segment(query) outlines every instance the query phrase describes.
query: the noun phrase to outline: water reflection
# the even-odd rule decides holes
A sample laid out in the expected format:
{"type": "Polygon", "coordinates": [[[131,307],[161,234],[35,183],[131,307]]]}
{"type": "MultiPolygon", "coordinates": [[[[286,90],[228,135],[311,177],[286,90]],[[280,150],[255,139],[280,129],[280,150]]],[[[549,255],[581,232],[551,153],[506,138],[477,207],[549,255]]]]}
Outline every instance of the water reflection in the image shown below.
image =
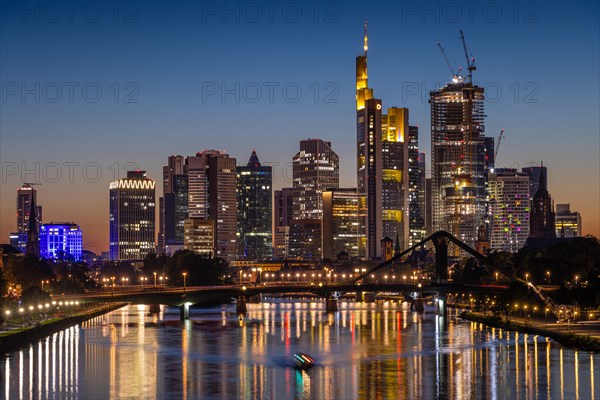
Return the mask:
{"type": "Polygon", "coordinates": [[[543,337],[487,328],[480,324],[458,320],[454,314],[443,319],[428,310],[424,315],[410,312],[406,306],[397,304],[341,303],[339,313],[327,314],[320,302],[282,302],[249,305],[249,313],[240,320],[231,306],[191,311],[191,319],[180,324],[178,309],[163,309],[159,315],[148,315],[147,306],[130,306],[57,333],[22,350],[5,356],[0,364],[2,393],[5,398],[172,398],[315,398],[324,399],[357,398],[566,398],[595,399],[600,397],[596,392],[594,364],[599,356],[590,353],[565,349],[543,337]],[[289,367],[289,357],[295,352],[305,352],[314,356],[322,366],[310,371],[297,371],[289,367]]]}

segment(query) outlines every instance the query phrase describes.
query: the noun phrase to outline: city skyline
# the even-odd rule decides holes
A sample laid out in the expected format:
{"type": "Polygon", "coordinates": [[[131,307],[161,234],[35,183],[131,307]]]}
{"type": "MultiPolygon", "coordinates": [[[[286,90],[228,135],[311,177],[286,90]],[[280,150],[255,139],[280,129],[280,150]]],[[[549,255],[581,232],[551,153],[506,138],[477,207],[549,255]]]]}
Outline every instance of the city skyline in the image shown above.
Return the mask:
{"type": "MultiPolygon", "coordinates": [[[[181,47],[165,52],[165,58],[185,69],[174,93],[163,78],[151,84],[154,68],[166,66],[162,59],[138,75],[132,59],[124,55],[123,62],[109,67],[107,73],[90,66],[91,76],[78,75],[76,68],[58,69],[69,55],[42,40],[37,46],[48,46],[60,60],[43,73],[22,67],[22,62],[36,65],[34,51],[25,54],[17,45],[33,45],[32,39],[48,26],[22,23],[7,16],[0,37],[2,48],[3,93],[0,122],[2,173],[0,208],[0,241],[7,242],[9,233],[14,231],[14,194],[23,181],[38,181],[38,203],[44,206],[44,220],[76,220],[84,233],[84,248],[97,252],[108,250],[108,182],[125,176],[125,168],[147,169],[149,177],[157,181],[157,193],[162,193],[160,178],[164,159],[172,154],[190,155],[208,148],[222,149],[241,161],[255,148],[265,165],[273,165],[274,189],[291,186],[291,161],[299,140],[317,137],[330,142],[340,157],[340,187],[355,187],[354,73],[352,60],[361,49],[363,19],[369,19],[369,84],[383,100],[383,108],[401,106],[411,109],[411,124],[419,125],[419,150],[425,150],[430,166],[430,129],[428,93],[450,79],[444,60],[434,44],[440,40],[453,59],[464,66],[457,32],[462,28],[479,65],[473,80],[487,85],[486,98],[500,87],[503,94],[499,101],[486,101],[486,135],[496,138],[502,127],[507,131],[499,152],[497,167],[543,162],[548,168],[548,188],[556,204],[568,203],[583,216],[583,234],[600,236],[598,130],[598,76],[592,72],[598,69],[597,36],[590,41],[577,39],[593,26],[597,27],[598,5],[585,3],[562,8],[552,4],[541,3],[536,23],[514,23],[508,7],[496,25],[476,13],[473,24],[465,17],[460,23],[421,21],[421,15],[394,13],[402,23],[398,32],[381,8],[377,13],[357,10],[354,4],[337,3],[336,23],[305,22],[249,24],[249,38],[232,37],[233,26],[207,14],[205,24],[222,35],[202,50],[224,66],[232,55],[222,53],[217,44],[235,44],[235,54],[242,59],[258,59],[257,66],[227,68],[219,74],[208,60],[208,68],[192,71],[199,59],[190,55],[189,65],[179,58],[188,54],[181,47]],[[49,103],[50,92],[40,89],[40,102],[35,102],[34,95],[9,95],[12,81],[35,87],[35,82],[81,82],[95,82],[103,88],[104,98],[96,103],[80,98],[49,103]],[[251,103],[250,92],[240,93],[239,103],[233,94],[221,101],[221,94],[207,95],[212,83],[251,88],[250,82],[275,82],[303,88],[303,95],[297,103],[277,96],[271,104],[267,98],[251,103]],[[542,56],[511,39],[524,34],[546,36],[539,46],[542,56]],[[282,39],[271,39],[269,33],[275,25],[286,33],[295,51],[281,51],[282,39]],[[287,75],[279,70],[299,60],[322,65],[318,72],[294,66],[287,75]],[[571,22],[569,32],[549,29],[560,17],[571,22]],[[125,103],[122,99],[136,90],[126,86],[133,78],[139,90],[134,96],[138,103],[125,103]],[[392,45],[414,57],[400,66],[392,45]],[[108,88],[117,81],[121,101],[114,102],[115,91],[108,88]],[[30,27],[32,32],[16,41],[13,36],[30,27]],[[161,97],[175,98],[175,105],[167,108],[161,97]],[[397,42],[399,33],[410,34],[411,41],[397,42]],[[566,62],[581,58],[574,53],[585,53],[586,63],[566,62]],[[262,113],[274,114],[274,121],[262,121],[262,113]],[[238,115],[240,121],[227,120],[226,115],[238,115]],[[36,163],[40,163],[40,173],[30,172],[36,163]],[[35,141],[39,146],[22,146],[28,141],[35,141]],[[577,108],[572,103],[567,98],[578,98],[577,108]],[[338,102],[325,102],[327,95],[338,102]],[[329,55],[328,46],[338,46],[329,55]],[[283,125],[286,134],[278,134],[283,125]],[[578,25],[576,19],[588,21],[578,25]]],[[[155,22],[160,8],[142,7],[137,24],[119,24],[111,35],[125,33],[122,55],[128,45],[141,46],[140,36],[155,22]]],[[[97,46],[105,43],[95,35],[112,27],[107,21],[98,27],[86,26],[81,34],[97,46]]],[[[200,21],[183,21],[181,29],[168,33],[186,38],[205,27],[200,21]]],[[[57,23],[49,37],[66,39],[70,25],[57,23]]],[[[103,55],[101,49],[82,60],[87,65],[103,55]]],[[[178,67],[167,63],[168,71],[176,71],[178,67]]],[[[48,57],[48,52],[40,50],[38,57],[48,57]]]]}

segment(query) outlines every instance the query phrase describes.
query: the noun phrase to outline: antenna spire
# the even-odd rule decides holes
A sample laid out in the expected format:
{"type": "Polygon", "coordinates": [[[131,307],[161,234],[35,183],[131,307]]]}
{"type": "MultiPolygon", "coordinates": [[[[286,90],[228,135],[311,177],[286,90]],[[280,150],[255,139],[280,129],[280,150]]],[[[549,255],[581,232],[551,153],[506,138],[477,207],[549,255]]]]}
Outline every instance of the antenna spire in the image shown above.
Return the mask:
{"type": "Polygon", "coordinates": [[[364,55],[367,56],[368,48],[368,24],[366,20],[364,22],[364,45],[363,47],[364,51],[364,55]]]}

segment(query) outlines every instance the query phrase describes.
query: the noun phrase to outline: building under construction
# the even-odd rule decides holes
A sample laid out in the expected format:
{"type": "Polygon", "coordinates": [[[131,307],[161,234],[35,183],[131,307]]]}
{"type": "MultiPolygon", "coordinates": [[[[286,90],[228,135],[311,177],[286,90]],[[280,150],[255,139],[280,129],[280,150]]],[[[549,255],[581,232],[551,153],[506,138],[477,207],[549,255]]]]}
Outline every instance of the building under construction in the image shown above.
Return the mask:
{"type": "Polygon", "coordinates": [[[445,230],[472,246],[477,239],[478,228],[484,224],[486,208],[486,197],[485,176],[486,172],[484,126],[484,89],[470,82],[456,81],[430,93],[431,115],[431,143],[432,153],[431,157],[432,185],[432,222],[434,231],[445,230]]]}

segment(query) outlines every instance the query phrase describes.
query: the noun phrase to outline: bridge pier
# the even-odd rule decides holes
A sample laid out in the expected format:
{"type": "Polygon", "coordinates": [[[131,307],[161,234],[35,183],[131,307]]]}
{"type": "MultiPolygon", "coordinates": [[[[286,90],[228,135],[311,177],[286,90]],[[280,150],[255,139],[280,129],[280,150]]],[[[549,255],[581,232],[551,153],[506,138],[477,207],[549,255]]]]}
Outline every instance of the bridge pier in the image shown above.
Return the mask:
{"type": "Polygon", "coordinates": [[[326,312],[330,313],[333,312],[337,312],[338,310],[338,300],[334,297],[330,295],[329,294],[326,298],[326,312]]]}
{"type": "Polygon", "coordinates": [[[189,303],[184,303],[184,304],[180,306],[180,320],[183,321],[188,320],[189,318],[189,303]]]}
{"type": "Polygon", "coordinates": [[[445,317],[447,316],[447,300],[446,296],[438,296],[436,299],[436,308],[435,310],[437,315],[439,315],[445,317]]]}
{"type": "Polygon", "coordinates": [[[447,283],[448,277],[448,239],[444,237],[439,237],[432,240],[435,249],[436,271],[437,279],[437,283],[447,283]]]}
{"type": "Polygon", "coordinates": [[[160,313],[160,305],[158,304],[150,304],[149,309],[149,314],[156,314],[160,313]]]}
{"type": "Polygon", "coordinates": [[[245,296],[240,296],[237,298],[236,305],[236,312],[238,313],[245,314],[247,311],[247,304],[246,306],[247,300],[245,296]]]}
{"type": "Polygon", "coordinates": [[[424,312],[424,303],[422,298],[418,297],[414,299],[414,310],[417,312],[424,312]]]}
{"type": "Polygon", "coordinates": [[[363,302],[364,300],[364,292],[362,291],[358,291],[358,289],[355,293],[355,301],[358,302],[363,302]]]}

